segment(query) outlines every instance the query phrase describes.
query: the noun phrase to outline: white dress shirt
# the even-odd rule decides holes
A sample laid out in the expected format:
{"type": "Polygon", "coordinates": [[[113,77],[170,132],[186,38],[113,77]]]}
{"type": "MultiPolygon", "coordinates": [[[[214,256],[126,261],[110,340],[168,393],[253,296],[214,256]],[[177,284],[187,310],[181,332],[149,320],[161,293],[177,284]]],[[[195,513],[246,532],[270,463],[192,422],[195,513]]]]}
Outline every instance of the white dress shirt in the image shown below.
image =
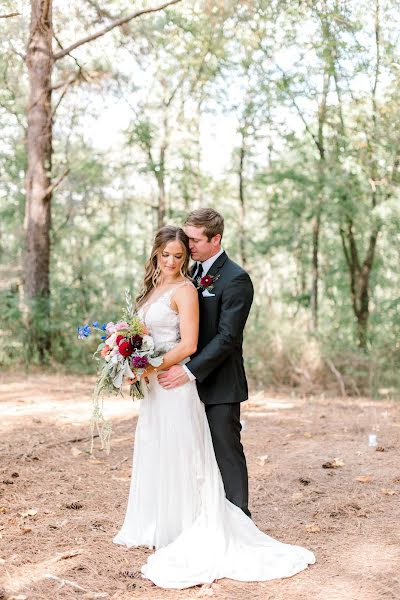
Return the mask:
{"type": "MultiPolygon", "coordinates": [[[[212,265],[217,259],[224,251],[225,250],[221,247],[220,251],[216,254],[201,263],[203,268],[203,271],[202,276],[205,276],[211,267],[212,265]]],[[[197,271],[199,264],[198,262],[196,266],[196,271],[197,271]]]]}
{"type": "MultiPolygon", "coordinates": [[[[225,250],[221,247],[220,251],[206,260],[202,262],[201,263],[203,268],[202,277],[204,277],[207,273],[211,267],[212,265],[217,259],[224,251],[225,250]]],[[[193,374],[186,366],[187,365],[182,365],[188,376],[190,381],[195,381],[196,377],[193,374]]],[[[197,270],[198,269],[199,263],[198,264],[197,262],[195,274],[197,270]]]]}

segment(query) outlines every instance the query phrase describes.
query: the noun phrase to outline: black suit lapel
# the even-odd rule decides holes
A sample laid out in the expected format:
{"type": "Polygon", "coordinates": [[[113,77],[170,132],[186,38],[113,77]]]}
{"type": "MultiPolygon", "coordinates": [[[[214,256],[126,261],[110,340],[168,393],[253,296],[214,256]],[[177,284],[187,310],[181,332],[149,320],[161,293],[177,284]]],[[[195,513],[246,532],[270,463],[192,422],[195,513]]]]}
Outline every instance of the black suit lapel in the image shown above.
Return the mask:
{"type": "Polygon", "coordinates": [[[216,275],[221,268],[222,268],[228,257],[227,256],[226,252],[224,251],[211,266],[207,273],[207,275],[211,275],[212,276],[216,275]]]}

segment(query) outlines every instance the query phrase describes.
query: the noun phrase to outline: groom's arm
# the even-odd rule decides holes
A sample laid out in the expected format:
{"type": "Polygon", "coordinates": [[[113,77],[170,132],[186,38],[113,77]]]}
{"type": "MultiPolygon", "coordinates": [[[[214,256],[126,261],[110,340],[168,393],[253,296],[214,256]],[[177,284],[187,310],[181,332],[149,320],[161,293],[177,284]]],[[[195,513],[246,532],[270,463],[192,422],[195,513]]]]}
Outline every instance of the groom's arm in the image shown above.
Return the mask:
{"type": "Polygon", "coordinates": [[[185,365],[200,383],[227,358],[226,357],[236,349],[241,340],[245,324],[252,304],[254,291],[250,277],[245,271],[232,280],[223,290],[220,316],[217,335],[193,358],[185,365]]]}

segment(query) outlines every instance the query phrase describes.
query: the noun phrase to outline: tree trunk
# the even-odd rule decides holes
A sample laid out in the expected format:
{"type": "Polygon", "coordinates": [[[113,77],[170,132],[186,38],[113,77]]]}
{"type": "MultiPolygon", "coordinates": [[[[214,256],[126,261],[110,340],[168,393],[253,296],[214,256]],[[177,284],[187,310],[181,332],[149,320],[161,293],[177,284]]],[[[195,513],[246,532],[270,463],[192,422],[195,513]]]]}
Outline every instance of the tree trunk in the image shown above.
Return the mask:
{"type": "Polygon", "coordinates": [[[350,290],[354,314],[356,318],[357,328],[357,341],[360,348],[365,350],[367,346],[368,334],[369,308],[369,289],[370,279],[373,267],[376,246],[379,234],[379,227],[374,228],[370,236],[366,256],[362,264],[361,264],[353,229],[353,222],[349,220],[346,228],[341,226],[340,232],[344,254],[349,271],[350,279],[350,290]]]}
{"type": "Polygon", "coordinates": [[[246,268],[247,262],[247,257],[245,247],[245,222],[246,208],[245,203],[244,180],[244,171],[245,151],[246,153],[245,144],[245,136],[242,131],[242,143],[240,148],[239,161],[239,169],[238,173],[239,179],[239,200],[240,204],[239,225],[239,247],[242,265],[246,268]]]}
{"type": "Polygon", "coordinates": [[[26,240],[24,274],[25,299],[28,311],[28,322],[32,346],[39,353],[40,362],[44,361],[50,349],[50,333],[48,327],[50,316],[49,289],[50,241],[49,233],[51,222],[50,204],[51,200],[52,120],[51,107],[51,78],[53,62],[52,53],[52,0],[31,0],[31,13],[30,36],[27,51],[26,61],[29,79],[29,103],[27,113],[27,159],[25,220],[24,224],[26,240]]]}
{"type": "MultiPolygon", "coordinates": [[[[319,277],[319,241],[321,217],[321,210],[319,205],[312,221],[312,278],[311,301],[311,309],[312,325],[313,331],[317,331],[318,327],[318,321],[319,277]]],[[[317,200],[320,204],[320,199],[317,200]]]]}
{"type": "Polygon", "coordinates": [[[165,225],[166,209],[166,198],[165,189],[164,174],[162,173],[157,177],[158,187],[158,196],[157,219],[157,224],[158,230],[165,225]]]}

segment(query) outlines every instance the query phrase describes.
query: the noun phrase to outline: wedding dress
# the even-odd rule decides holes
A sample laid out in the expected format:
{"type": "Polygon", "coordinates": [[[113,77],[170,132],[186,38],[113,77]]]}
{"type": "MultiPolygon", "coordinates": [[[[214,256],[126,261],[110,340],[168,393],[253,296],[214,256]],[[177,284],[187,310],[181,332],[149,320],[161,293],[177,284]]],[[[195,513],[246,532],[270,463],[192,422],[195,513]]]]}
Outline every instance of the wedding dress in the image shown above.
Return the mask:
{"type": "MultiPolygon", "coordinates": [[[[157,548],[141,569],[142,574],[160,587],[181,589],[211,582],[224,577],[242,581],[262,581],[292,576],[316,561],[313,553],[305,548],[282,543],[263,533],[241,510],[226,499],[222,480],[216,460],[204,406],[198,396],[195,381],[167,391],[159,385],[156,375],[152,374],[141,405],[135,436],[132,476],[126,516],[122,527],[113,542],[130,547],[144,545],[157,548]]],[[[141,314],[158,348],[166,352],[179,342],[179,316],[171,307],[171,299],[175,290],[175,285],[142,309],[141,314]]]]}

